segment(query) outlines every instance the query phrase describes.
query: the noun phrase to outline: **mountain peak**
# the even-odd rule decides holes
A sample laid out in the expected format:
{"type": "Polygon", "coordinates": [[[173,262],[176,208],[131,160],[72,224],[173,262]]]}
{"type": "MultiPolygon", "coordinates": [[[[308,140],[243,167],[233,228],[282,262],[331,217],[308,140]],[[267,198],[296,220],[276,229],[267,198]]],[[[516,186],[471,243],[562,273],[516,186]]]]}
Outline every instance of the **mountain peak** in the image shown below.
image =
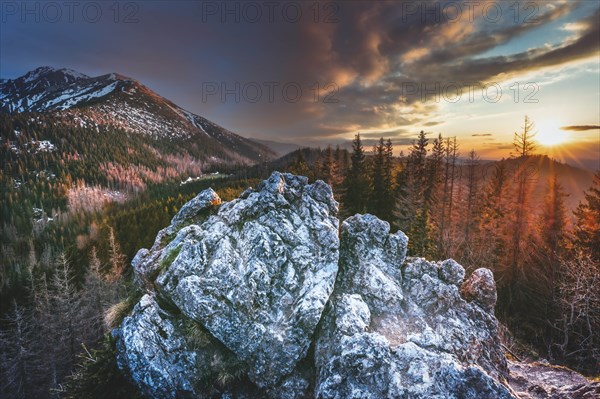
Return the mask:
{"type": "Polygon", "coordinates": [[[41,66],[14,80],[15,81],[22,81],[26,83],[32,82],[38,80],[44,80],[48,83],[60,84],[63,83],[69,83],[79,79],[85,79],[90,77],[70,68],[56,68],[48,66],[41,66]]]}
{"type": "Polygon", "coordinates": [[[142,134],[156,139],[177,140],[189,140],[195,143],[203,143],[210,148],[223,147],[218,152],[221,158],[243,163],[263,162],[273,157],[273,153],[266,147],[239,136],[201,117],[183,109],[172,102],[156,93],[135,79],[114,72],[94,77],[87,76],[71,69],[43,66],[33,70],[18,78],[0,82],[0,112],[14,113],[27,112],[59,113],[71,116],[71,120],[86,120],[98,125],[109,125],[131,132],[142,134]]]}

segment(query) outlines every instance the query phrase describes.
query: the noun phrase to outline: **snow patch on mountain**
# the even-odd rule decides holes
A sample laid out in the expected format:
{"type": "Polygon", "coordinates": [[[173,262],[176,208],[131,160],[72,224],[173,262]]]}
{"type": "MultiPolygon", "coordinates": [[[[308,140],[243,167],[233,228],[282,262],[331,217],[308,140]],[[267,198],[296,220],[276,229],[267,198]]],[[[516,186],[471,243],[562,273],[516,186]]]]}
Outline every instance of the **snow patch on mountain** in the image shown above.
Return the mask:
{"type": "Polygon", "coordinates": [[[50,112],[57,113],[80,125],[85,121],[86,126],[110,125],[131,132],[148,136],[155,140],[164,139],[171,141],[188,142],[192,145],[202,148],[214,148],[220,160],[248,164],[274,158],[275,154],[265,146],[239,136],[201,117],[183,109],[157,94],[134,79],[114,73],[91,77],[69,69],[60,69],[49,67],[41,67],[18,78],[0,82],[0,112],[16,113],[29,112],[50,112]]]}

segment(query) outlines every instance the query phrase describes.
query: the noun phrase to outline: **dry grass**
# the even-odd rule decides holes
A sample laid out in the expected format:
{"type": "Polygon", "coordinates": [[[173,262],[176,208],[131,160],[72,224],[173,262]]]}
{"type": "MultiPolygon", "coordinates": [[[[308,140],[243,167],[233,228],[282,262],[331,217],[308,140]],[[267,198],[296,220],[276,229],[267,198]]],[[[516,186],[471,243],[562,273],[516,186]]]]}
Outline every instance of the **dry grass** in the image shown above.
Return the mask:
{"type": "Polygon", "coordinates": [[[104,314],[104,322],[106,327],[111,330],[119,326],[125,317],[130,314],[134,307],[141,297],[140,293],[136,292],[124,300],[118,303],[113,305],[106,310],[104,314]]]}

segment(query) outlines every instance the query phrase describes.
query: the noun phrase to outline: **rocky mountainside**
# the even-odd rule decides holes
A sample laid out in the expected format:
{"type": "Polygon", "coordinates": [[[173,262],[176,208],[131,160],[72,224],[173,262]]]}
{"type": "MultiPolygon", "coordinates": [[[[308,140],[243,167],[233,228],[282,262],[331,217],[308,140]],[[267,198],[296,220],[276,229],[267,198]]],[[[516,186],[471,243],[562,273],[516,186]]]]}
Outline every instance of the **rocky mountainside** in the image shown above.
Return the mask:
{"type": "Polygon", "coordinates": [[[488,269],[479,269],[465,279],[465,270],[454,261],[432,262],[419,258],[405,258],[408,239],[402,232],[391,233],[389,224],[369,215],[354,215],[339,225],[338,208],[329,186],[320,181],[308,185],[307,178],[275,172],[255,189],[246,190],[238,199],[224,204],[213,190],[203,191],[174,217],[170,226],[160,232],[151,250],[141,249],[131,264],[144,295],[115,331],[118,364],[145,396],[153,398],[477,398],[534,398],[543,389],[560,399],[577,392],[584,398],[597,397],[600,387],[583,379],[573,386],[552,388],[551,368],[538,364],[537,374],[550,373],[539,379],[520,368],[530,365],[508,363],[498,336],[498,323],[494,315],[496,292],[493,275],[488,269]]]}
{"type": "Polygon", "coordinates": [[[198,145],[215,148],[214,156],[249,164],[266,161],[275,157],[275,153],[264,145],[242,137],[202,117],[185,110],[154,92],[136,80],[114,73],[94,77],[90,77],[69,69],[58,69],[50,67],[40,67],[18,78],[0,82],[0,112],[8,113],[39,112],[56,114],[81,126],[110,125],[127,131],[141,134],[156,140],[181,140],[198,145]]]}

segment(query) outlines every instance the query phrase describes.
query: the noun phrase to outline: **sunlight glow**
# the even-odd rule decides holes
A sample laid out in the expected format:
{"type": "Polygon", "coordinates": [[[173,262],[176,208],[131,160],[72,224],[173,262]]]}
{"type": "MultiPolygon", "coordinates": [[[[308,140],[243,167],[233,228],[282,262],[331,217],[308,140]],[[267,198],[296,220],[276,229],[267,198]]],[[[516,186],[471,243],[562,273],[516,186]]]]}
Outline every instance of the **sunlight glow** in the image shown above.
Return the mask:
{"type": "Polygon", "coordinates": [[[537,130],[537,134],[535,138],[539,144],[546,147],[550,147],[562,144],[567,142],[570,138],[568,132],[560,129],[561,124],[554,121],[547,121],[547,122],[539,124],[537,130]]]}

